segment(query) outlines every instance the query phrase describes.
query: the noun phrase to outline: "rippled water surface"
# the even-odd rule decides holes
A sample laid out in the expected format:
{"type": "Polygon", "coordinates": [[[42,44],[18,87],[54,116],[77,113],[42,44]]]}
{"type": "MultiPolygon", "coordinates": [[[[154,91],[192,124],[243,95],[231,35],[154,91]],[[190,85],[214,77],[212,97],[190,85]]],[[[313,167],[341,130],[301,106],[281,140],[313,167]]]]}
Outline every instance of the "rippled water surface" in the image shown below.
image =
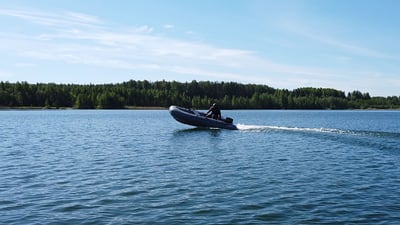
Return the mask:
{"type": "Polygon", "coordinates": [[[223,114],[234,118],[240,130],[197,129],[175,122],[166,110],[116,111],[88,110],[40,110],[36,111],[0,111],[0,222],[6,224],[356,224],[400,224],[400,111],[223,111],[223,114]]]}

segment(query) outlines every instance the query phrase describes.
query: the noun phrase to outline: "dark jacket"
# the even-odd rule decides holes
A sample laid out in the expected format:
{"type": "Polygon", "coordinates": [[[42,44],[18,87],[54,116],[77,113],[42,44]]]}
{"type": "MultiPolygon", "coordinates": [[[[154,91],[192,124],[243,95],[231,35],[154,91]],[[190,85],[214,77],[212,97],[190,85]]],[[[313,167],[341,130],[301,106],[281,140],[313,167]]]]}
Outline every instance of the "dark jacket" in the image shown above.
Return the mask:
{"type": "Polygon", "coordinates": [[[216,119],[220,119],[221,117],[221,112],[218,106],[216,105],[212,105],[208,111],[207,114],[210,112],[212,112],[211,115],[212,118],[216,119]]]}

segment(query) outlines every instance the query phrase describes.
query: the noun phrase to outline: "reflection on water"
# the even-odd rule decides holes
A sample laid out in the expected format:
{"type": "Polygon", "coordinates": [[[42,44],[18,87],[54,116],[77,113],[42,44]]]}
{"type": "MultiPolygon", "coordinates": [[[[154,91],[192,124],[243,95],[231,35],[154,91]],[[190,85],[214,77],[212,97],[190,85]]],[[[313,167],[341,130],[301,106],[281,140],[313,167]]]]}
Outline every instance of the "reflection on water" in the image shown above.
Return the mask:
{"type": "Polygon", "coordinates": [[[188,133],[194,133],[192,134],[201,133],[207,133],[213,136],[217,136],[222,132],[221,129],[215,128],[211,128],[193,127],[195,128],[179,129],[175,130],[174,133],[174,134],[181,135],[188,133]]]}

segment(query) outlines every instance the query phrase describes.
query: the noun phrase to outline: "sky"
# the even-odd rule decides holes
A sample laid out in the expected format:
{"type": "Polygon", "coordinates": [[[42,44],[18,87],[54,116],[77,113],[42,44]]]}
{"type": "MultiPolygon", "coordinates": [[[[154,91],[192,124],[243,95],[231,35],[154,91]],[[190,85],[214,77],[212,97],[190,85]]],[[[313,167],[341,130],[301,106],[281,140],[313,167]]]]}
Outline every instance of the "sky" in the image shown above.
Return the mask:
{"type": "Polygon", "coordinates": [[[188,0],[117,0],[113,1],[91,0],[15,0],[0,2],[0,80],[9,82],[26,81],[30,83],[61,83],[88,84],[119,83],[130,80],[169,81],[193,81],[236,82],[246,84],[264,84],[274,88],[293,90],[301,87],[332,88],[348,92],[356,90],[375,96],[400,96],[400,1],[394,0],[188,0]]]}

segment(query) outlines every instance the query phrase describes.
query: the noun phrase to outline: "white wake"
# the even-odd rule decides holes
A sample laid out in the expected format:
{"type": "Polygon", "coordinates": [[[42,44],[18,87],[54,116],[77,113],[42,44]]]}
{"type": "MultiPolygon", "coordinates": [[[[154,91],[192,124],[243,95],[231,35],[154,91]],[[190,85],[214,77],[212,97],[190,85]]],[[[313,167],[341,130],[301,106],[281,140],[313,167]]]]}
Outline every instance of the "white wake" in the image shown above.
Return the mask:
{"type": "Polygon", "coordinates": [[[315,128],[295,127],[276,126],[258,125],[250,125],[238,124],[236,125],[238,129],[238,130],[245,131],[249,131],[258,132],[272,130],[290,131],[307,132],[332,133],[349,133],[349,131],[337,129],[327,128],[315,128]]]}

